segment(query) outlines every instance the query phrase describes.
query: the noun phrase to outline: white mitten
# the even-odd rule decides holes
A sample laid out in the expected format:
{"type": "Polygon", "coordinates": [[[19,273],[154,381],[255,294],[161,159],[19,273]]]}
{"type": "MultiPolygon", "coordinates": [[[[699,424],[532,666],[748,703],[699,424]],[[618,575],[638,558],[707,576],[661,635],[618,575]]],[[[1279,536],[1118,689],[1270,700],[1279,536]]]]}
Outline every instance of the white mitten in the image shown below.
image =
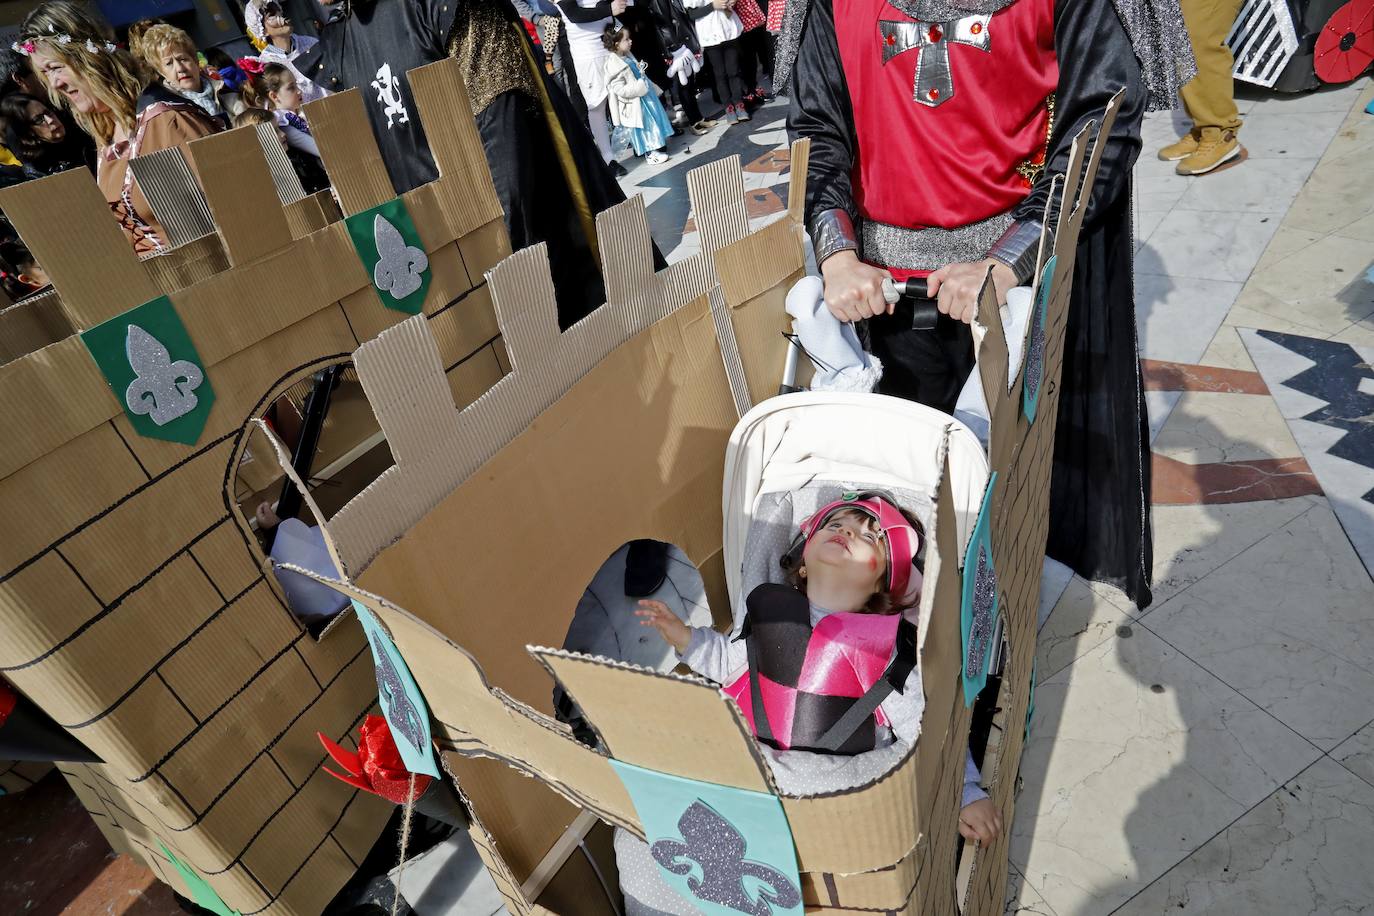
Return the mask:
{"type": "Polygon", "coordinates": [[[868,392],[873,390],[882,374],[881,362],[863,349],[852,325],[835,318],[824,304],[822,278],[806,275],[788,293],[785,309],[794,320],[794,326],[802,345],[816,369],[811,385],[812,390],[868,392]]]}

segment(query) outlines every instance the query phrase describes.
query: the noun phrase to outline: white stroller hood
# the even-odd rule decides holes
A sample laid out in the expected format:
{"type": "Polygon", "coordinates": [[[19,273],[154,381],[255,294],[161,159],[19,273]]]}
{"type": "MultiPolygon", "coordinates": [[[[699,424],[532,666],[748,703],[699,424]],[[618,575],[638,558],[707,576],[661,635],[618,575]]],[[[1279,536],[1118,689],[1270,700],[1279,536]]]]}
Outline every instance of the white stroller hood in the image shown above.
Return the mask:
{"type": "Polygon", "coordinates": [[[989,472],[987,459],[977,438],[964,424],[937,410],[916,403],[872,393],[800,392],[771,398],[753,408],[737,424],[727,445],[723,492],[725,569],[736,631],[741,624],[745,596],[762,581],[782,581],[778,560],[803,519],[846,489],[879,488],[886,489],[930,528],[932,501],[942,470],[943,445],[948,442],[951,494],[958,521],[957,539],[962,551],[978,514],[989,472]]]}

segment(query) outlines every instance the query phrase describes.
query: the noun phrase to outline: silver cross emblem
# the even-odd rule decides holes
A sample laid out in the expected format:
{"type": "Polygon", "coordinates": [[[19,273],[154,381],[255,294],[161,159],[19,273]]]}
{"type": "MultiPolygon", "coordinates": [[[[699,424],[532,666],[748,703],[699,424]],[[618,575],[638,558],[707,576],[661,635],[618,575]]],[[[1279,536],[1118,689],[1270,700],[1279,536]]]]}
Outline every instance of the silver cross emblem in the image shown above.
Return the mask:
{"type": "Polygon", "coordinates": [[[990,44],[989,28],[991,15],[970,15],[954,21],[938,22],[879,20],[884,64],[901,54],[914,49],[918,55],[913,93],[915,102],[934,108],[949,100],[954,94],[948,45],[955,42],[987,52],[990,44]]]}

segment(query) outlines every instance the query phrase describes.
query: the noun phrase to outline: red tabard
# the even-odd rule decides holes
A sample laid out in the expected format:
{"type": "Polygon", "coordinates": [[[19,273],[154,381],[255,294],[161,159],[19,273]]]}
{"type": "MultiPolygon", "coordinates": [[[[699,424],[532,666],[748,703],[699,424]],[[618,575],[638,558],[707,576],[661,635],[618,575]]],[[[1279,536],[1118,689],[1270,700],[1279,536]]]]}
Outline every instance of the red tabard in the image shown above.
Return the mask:
{"type": "Polygon", "coordinates": [[[1042,161],[1047,142],[1047,97],[1055,91],[1059,74],[1054,48],[1054,0],[1018,0],[992,16],[898,28],[890,24],[914,21],[882,0],[836,0],[834,7],[836,33],[855,120],[859,151],[853,177],[856,201],[861,217],[907,228],[956,228],[1006,212],[1025,198],[1030,184],[1016,169],[1029,161],[1042,161]],[[934,78],[922,84],[927,103],[945,97],[937,106],[914,101],[920,56],[933,55],[924,72],[934,78]],[[948,77],[940,80],[939,56],[947,52],[948,77]]]}

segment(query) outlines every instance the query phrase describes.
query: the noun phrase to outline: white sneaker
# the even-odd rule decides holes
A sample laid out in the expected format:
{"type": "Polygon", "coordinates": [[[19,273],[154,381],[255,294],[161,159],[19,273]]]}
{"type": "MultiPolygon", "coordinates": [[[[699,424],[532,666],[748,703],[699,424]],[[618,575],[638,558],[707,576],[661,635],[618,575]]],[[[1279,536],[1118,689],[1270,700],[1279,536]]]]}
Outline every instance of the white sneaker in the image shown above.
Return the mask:
{"type": "Polygon", "coordinates": [[[656,165],[667,162],[671,159],[669,155],[660,150],[654,150],[646,154],[645,158],[648,163],[656,165]]]}

